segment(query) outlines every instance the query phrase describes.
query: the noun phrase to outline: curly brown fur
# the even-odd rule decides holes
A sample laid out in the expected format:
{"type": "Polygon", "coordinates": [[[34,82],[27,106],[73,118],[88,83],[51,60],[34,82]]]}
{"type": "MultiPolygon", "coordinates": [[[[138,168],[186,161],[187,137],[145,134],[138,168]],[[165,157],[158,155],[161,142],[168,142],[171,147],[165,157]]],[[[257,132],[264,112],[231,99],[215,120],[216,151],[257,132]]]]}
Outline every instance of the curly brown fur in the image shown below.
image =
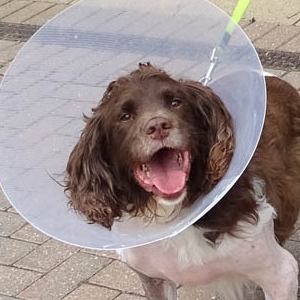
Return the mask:
{"type": "Polygon", "coordinates": [[[148,144],[155,143],[143,131],[149,120],[157,117],[166,119],[170,124],[171,128],[168,134],[177,138],[166,137],[167,143],[174,144],[179,148],[189,149],[191,157],[191,168],[187,184],[187,196],[184,206],[191,205],[199,195],[209,192],[225,173],[227,169],[233,153],[234,147],[233,127],[231,118],[219,97],[209,88],[197,82],[172,79],[167,73],[149,64],[141,64],[137,70],[110,83],[102,99],[97,107],[93,109],[92,117],[85,117],[86,124],[79,141],[70,155],[67,167],[66,186],[66,192],[69,196],[71,205],[78,211],[85,215],[89,220],[110,228],[115,220],[121,218],[124,212],[148,215],[149,210],[155,215],[156,202],[151,192],[147,191],[140,186],[131,170],[133,166],[142,162],[147,158],[148,144]],[[179,107],[172,107],[173,100],[180,101],[179,107]]]}

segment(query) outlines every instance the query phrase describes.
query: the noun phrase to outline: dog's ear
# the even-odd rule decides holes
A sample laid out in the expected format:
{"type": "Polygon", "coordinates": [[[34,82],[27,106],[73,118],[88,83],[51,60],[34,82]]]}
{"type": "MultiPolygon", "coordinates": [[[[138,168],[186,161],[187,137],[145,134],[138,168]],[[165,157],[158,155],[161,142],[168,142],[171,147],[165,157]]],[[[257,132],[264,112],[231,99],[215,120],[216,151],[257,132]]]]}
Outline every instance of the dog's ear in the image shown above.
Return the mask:
{"type": "Polygon", "coordinates": [[[204,192],[210,191],[224,175],[227,170],[234,151],[235,143],[233,125],[231,117],[220,98],[208,87],[203,86],[200,82],[187,81],[182,83],[184,83],[195,100],[196,109],[198,112],[198,117],[205,122],[206,126],[208,140],[209,153],[208,157],[206,174],[207,178],[204,189],[203,187],[204,192]]]}
{"type": "MultiPolygon", "coordinates": [[[[115,188],[113,184],[114,178],[109,166],[110,144],[110,137],[104,121],[104,114],[100,105],[94,109],[91,117],[85,117],[86,125],[82,133],[78,142],[70,155],[66,170],[65,187],[65,191],[70,200],[70,204],[74,209],[87,217],[89,221],[99,223],[107,228],[111,228],[114,219],[121,216],[121,211],[117,199],[115,188]]],[[[113,84],[112,82],[105,93],[102,101],[108,101],[113,84]]]]}

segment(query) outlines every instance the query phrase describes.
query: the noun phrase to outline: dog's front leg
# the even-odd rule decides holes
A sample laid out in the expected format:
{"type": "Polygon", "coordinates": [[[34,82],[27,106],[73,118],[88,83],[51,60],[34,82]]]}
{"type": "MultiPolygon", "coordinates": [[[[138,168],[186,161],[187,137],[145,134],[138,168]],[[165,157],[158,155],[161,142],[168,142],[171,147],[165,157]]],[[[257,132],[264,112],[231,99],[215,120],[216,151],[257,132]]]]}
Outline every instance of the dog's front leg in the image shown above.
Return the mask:
{"type": "Polygon", "coordinates": [[[297,300],[298,284],[298,264],[293,255],[283,248],[276,242],[272,223],[265,226],[262,233],[251,241],[247,241],[240,253],[239,257],[244,257],[245,259],[238,260],[236,262],[243,274],[260,286],[263,290],[265,295],[265,299],[270,300],[297,300]]]}
{"type": "Polygon", "coordinates": [[[297,300],[298,286],[298,268],[297,263],[293,256],[286,250],[279,246],[277,246],[281,249],[274,249],[270,254],[271,258],[269,257],[265,257],[267,263],[263,263],[260,268],[252,273],[250,273],[248,277],[256,283],[261,286],[264,292],[266,300],[297,300]]]}
{"type": "Polygon", "coordinates": [[[176,285],[172,282],[157,278],[152,278],[135,270],[134,270],[139,276],[146,294],[147,299],[150,300],[176,300],[177,296],[176,285]]]}

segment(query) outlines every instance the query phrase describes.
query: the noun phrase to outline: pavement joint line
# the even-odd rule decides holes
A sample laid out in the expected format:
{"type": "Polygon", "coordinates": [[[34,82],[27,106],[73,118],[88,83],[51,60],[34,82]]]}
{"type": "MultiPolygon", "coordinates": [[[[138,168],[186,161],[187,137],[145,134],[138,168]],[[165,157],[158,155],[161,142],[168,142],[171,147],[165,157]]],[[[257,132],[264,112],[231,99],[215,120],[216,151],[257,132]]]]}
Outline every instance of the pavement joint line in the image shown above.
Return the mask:
{"type": "MultiPolygon", "coordinates": [[[[29,2],[28,0],[28,4],[24,5],[8,14],[3,16],[2,18],[4,18],[8,17],[17,12],[18,12],[24,8],[28,7],[29,6],[34,2],[30,0],[29,2]]],[[[14,2],[12,1],[6,3],[4,3],[3,6],[9,3],[14,2]]]]}
{"type": "MultiPolygon", "coordinates": [[[[41,278],[48,273],[48,272],[44,274],[44,273],[31,269],[29,269],[22,267],[18,266],[14,266],[13,264],[8,265],[0,263],[0,266],[7,267],[15,269],[17,269],[25,271],[29,271],[37,274],[38,275],[42,275],[35,281],[33,282],[35,282],[41,278]]],[[[33,284],[32,282],[30,285],[33,284]]]]}
{"type": "MultiPolygon", "coordinates": [[[[1,3],[0,4],[0,8],[8,3],[10,3],[12,1],[14,0],[12,0],[7,2],[1,3]]],[[[0,293],[0,295],[1,295],[1,294],[0,293]]]]}
{"type": "Polygon", "coordinates": [[[295,16],[299,15],[299,18],[291,25],[297,25],[298,22],[300,22],[300,9],[299,11],[290,16],[289,17],[289,18],[293,18],[295,16]]]}
{"type": "MultiPolygon", "coordinates": [[[[16,266],[17,263],[28,255],[35,251],[40,245],[36,243],[34,243],[27,241],[16,239],[9,237],[9,239],[14,240],[15,240],[28,243],[35,245],[36,247],[31,250],[26,254],[18,259],[17,261],[13,262],[14,263],[10,265],[13,267],[21,268],[18,266],[16,266]]],[[[31,271],[34,271],[42,274],[41,272],[31,269],[29,269],[23,268],[23,269],[31,271]]]]}
{"type": "Polygon", "coordinates": [[[15,0],[9,0],[11,1],[4,2],[0,4],[0,8],[1,7],[5,5],[14,1],[15,0]]]}
{"type": "MultiPolygon", "coordinates": [[[[80,282],[75,289],[70,291],[63,296],[62,300],[66,298],[71,294],[78,288],[79,288],[84,285],[88,285],[96,287],[102,287],[96,284],[92,283],[91,283],[86,280],[81,282],[80,282]]],[[[120,293],[110,300],[113,300],[120,296],[122,293],[122,291],[115,289],[114,289],[104,286],[105,289],[110,289],[118,292],[120,293]]]]}
{"type": "MultiPolygon", "coordinates": [[[[32,18],[33,18],[41,14],[42,13],[43,13],[57,5],[57,3],[51,3],[53,4],[52,5],[42,11],[40,11],[26,19],[25,21],[24,19],[24,23],[25,23],[32,18]]],[[[41,3],[37,1],[33,1],[35,2],[31,2],[34,3],[41,3]]],[[[44,2],[46,3],[50,3],[52,2],[44,2]]]]}
{"type": "Polygon", "coordinates": [[[273,26],[267,31],[261,35],[256,38],[255,37],[252,41],[252,43],[254,43],[259,40],[266,36],[268,34],[276,28],[280,26],[279,24],[274,24],[274,26],[273,26]]]}
{"type": "MultiPolygon", "coordinates": [[[[57,268],[62,265],[65,261],[69,259],[71,257],[68,257],[62,261],[58,264],[54,266],[50,269],[44,272],[42,272],[27,268],[21,266],[17,266],[11,265],[10,267],[23,270],[28,271],[34,272],[41,275],[42,276],[37,277],[37,279],[29,284],[28,286],[24,287],[24,289],[20,290],[19,293],[14,296],[15,297],[17,297],[28,288],[33,285],[37,283],[38,281],[42,279],[49,274],[49,273],[57,268]]],[[[74,252],[74,254],[72,255],[79,253],[79,249],[78,251],[74,252]]],[[[100,271],[98,270],[95,274],[100,271]]],[[[2,265],[1,263],[0,265],[2,265]]]]}
{"type": "Polygon", "coordinates": [[[37,279],[33,281],[29,284],[27,285],[16,294],[12,297],[16,297],[18,299],[22,299],[17,296],[19,295],[23,292],[28,288],[35,284],[35,283],[47,274],[49,273],[42,274],[44,273],[41,273],[34,270],[31,270],[20,267],[16,267],[12,266],[15,268],[22,270],[34,272],[41,275],[42,276],[37,277],[37,279]]]}
{"type": "MultiPolygon", "coordinates": [[[[29,243],[34,245],[39,246],[43,245],[44,243],[41,244],[36,242],[25,240],[27,241],[23,240],[25,239],[15,238],[10,235],[10,236],[3,237],[11,240],[15,240],[17,241],[29,243]]],[[[19,230],[21,229],[27,225],[29,224],[25,223],[22,227],[19,228],[19,230]]],[[[34,249],[29,252],[27,253],[30,253],[36,249],[34,249]]],[[[16,260],[15,264],[17,262],[16,260]]],[[[13,232],[12,235],[14,234],[13,232]]]]}
{"type": "MultiPolygon", "coordinates": [[[[120,294],[114,298],[115,299],[120,296],[121,293],[122,295],[124,292],[124,291],[117,288],[109,287],[105,285],[98,283],[97,284],[89,282],[85,281],[87,282],[82,282],[84,283],[95,286],[95,287],[99,287],[108,289],[113,290],[119,292],[120,292],[120,294]]],[[[125,294],[136,296],[142,297],[146,297],[145,296],[136,292],[125,292],[125,294]]]]}
{"type": "MultiPolygon", "coordinates": [[[[288,43],[295,38],[299,36],[300,36],[300,32],[297,33],[292,36],[287,40],[278,45],[276,48],[277,49],[284,45],[288,43]]],[[[300,52],[300,48],[299,46],[299,50],[300,52]]]]}

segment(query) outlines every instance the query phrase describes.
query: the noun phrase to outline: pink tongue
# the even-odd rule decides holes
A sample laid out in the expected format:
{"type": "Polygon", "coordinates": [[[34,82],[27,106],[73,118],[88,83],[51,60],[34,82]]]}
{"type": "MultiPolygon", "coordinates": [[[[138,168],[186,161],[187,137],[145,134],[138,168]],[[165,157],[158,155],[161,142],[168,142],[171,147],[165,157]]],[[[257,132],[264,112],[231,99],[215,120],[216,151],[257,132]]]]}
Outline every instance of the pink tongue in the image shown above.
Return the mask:
{"type": "Polygon", "coordinates": [[[177,153],[172,150],[162,150],[155,154],[151,161],[146,164],[150,172],[152,182],[159,191],[164,194],[169,195],[182,191],[185,186],[186,178],[186,174],[179,165],[177,161],[177,153]]]}

